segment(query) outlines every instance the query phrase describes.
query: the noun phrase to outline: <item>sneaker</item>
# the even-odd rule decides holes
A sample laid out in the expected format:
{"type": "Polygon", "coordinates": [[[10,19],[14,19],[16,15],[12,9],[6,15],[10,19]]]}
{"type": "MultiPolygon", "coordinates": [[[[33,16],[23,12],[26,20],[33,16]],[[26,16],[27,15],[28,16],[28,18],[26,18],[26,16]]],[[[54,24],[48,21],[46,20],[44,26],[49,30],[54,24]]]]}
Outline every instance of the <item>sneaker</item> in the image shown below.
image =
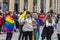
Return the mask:
{"type": "Polygon", "coordinates": [[[5,32],[0,32],[3,34],[5,32]]]}

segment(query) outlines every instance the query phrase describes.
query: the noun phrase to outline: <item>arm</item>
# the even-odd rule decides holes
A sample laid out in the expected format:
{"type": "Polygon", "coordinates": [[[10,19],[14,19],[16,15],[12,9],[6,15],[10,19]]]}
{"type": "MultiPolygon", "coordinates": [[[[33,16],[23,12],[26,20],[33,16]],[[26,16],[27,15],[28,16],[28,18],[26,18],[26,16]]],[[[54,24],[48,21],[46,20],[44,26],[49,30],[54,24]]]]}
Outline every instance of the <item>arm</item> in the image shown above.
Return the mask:
{"type": "Polygon", "coordinates": [[[20,19],[19,17],[18,22],[19,20],[19,24],[22,24],[20,25],[24,24],[25,20],[24,22],[24,19],[20,19]]]}
{"type": "Polygon", "coordinates": [[[55,21],[56,20],[52,19],[52,26],[55,25],[55,21]]]}
{"type": "Polygon", "coordinates": [[[46,27],[48,27],[48,20],[46,20],[46,27]]]}

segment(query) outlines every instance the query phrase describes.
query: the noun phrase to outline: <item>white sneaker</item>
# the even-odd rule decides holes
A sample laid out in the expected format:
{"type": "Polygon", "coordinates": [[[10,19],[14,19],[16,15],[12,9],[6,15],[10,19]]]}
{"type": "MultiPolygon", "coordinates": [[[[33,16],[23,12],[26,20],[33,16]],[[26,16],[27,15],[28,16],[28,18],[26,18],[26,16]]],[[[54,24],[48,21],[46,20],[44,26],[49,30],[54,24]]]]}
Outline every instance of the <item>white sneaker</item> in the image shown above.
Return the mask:
{"type": "Polygon", "coordinates": [[[0,32],[3,33],[5,32],[0,32]]]}

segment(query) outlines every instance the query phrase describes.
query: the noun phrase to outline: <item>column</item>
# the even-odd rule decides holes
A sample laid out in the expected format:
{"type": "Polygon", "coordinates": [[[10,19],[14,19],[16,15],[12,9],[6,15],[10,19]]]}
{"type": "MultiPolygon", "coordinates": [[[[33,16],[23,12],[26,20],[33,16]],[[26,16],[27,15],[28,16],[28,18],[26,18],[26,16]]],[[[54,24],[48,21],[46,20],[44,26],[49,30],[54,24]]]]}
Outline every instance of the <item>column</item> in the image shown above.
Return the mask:
{"type": "Polygon", "coordinates": [[[41,0],[37,0],[37,12],[40,13],[40,6],[41,0]]]}
{"type": "Polygon", "coordinates": [[[28,11],[33,12],[33,0],[28,0],[28,11]]]}
{"type": "Polygon", "coordinates": [[[54,0],[52,0],[52,8],[54,11],[54,0]]]}
{"type": "Polygon", "coordinates": [[[54,0],[54,10],[56,13],[58,9],[56,8],[58,7],[57,4],[57,0],[54,0]]]}
{"type": "Polygon", "coordinates": [[[44,0],[44,12],[46,12],[46,0],[44,0]]]}
{"type": "Polygon", "coordinates": [[[3,1],[1,0],[0,0],[1,3],[3,1]]]}
{"type": "Polygon", "coordinates": [[[46,13],[50,10],[50,6],[49,8],[50,4],[50,0],[46,0],[46,13]]]}
{"type": "Polygon", "coordinates": [[[60,13],[60,0],[58,0],[58,13],[60,13]]]}
{"type": "Polygon", "coordinates": [[[14,8],[15,0],[9,0],[9,11],[14,11],[14,8]]]}
{"type": "Polygon", "coordinates": [[[20,0],[20,11],[19,9],[20,12],[24,12],[24,0],[20,0]]]}

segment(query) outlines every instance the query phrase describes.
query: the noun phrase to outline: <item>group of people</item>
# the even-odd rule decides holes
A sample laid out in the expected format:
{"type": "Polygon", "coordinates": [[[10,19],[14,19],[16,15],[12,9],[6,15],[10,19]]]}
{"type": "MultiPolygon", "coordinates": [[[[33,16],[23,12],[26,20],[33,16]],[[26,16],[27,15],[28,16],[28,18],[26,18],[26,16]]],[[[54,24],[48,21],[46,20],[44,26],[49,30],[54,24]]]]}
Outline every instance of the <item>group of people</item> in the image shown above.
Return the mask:
{"type": "Polygon", "coordinates": [[[40,36],[43,38],[41,40],[44,40],[46,38],[47,40],[51,40],[52,35],[54,33],[54,30],[57,30],[58,34],[57,35],[58,36],[58,40],[60,40],[60,29],[59,28],[60,28],[59,26],[60,26],[59,23],[60,22],[60,14],[57,14],[57,13],[53,12],[53,10],[51,10],[49,12],[45,13],[43,12],[43,10],[41,10],[41,13],[30,13],[29,11],[24,11],[23,13],[22,12],[19,14],[15,11],[14,12],[5,12],[5,13],[2,13],[0,12],[0,34],[1,34],[1,31],[6,32],[7,36],[6,36],[6,40],[11,40],[12,39],[13,32],[16,31],[16,29],[19,29],[19,37],[18,40],[21,40],[21,36],[22,36],[22,40],[24,40],[25,37],[25,40],[28,40],[28,37],[29,37],[29,40],[39,40],[40,39],[40,36]],[[41,35],[40,35],[40,27],[42,26],[42,27],[44,27],[41,35]],[[58,28],[57,25],[58,25],[58,28]],[[58,30],[57,29],[58,29],[58,30]]]}

